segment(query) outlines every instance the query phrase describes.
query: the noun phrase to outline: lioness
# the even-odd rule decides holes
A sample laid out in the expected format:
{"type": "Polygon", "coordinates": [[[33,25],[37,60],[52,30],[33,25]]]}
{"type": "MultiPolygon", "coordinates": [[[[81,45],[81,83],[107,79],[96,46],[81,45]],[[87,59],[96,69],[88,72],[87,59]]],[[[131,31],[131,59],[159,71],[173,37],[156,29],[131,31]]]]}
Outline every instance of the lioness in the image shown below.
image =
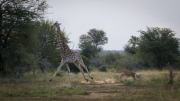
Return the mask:
{"type": "Polygon", "coordinates": [[[120,73],[119,78],[120,78],[124,76],[129,76],[127,77],[131,76],[135,81],[137,78],[137,74],[134,72],[127,71],[126,69],[122,68],[120,68],[120,73]]]}

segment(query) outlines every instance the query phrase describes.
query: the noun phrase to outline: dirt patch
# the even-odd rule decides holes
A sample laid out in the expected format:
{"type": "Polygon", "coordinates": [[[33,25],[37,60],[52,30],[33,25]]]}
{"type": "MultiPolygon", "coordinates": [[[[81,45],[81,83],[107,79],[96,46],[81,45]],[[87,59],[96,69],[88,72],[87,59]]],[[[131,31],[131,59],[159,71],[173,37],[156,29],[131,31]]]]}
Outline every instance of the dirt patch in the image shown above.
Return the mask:
{"type": "Polygon", "coordinates": [[[121,83],[93,83],[89,84],[85,83],[81,83],[81,85],[91,87],[100,87],[104,86],[102,87],[111,86],[123,86],[123,84],[121,83]]]}
{"type": "Polygon", "coordinates": [[[113,91],[117,90],[113,88],[118,88],[124,85],[121,83],[81,83],[81,85],[87,88],[88,88],[88,94],[86,95],[75,95],[74,97],[90,98],[98,98],[111,97],[115,96],[119,93],[113,91]],[[109,88],[111,88],[110,92],[109,93],[109,88]]]}
{"type": "Polygon", "coordinates": [[[109,97],[112,96],[110,97],[115,96],[118,94],[114,93],[100,93],[96,92],[92,92],[88,95],[77,95],[73,97],[77,97],[88,98],[100,98],[109,97]]]}
{"type": "Polygon", "coordinates": [[[83,81],[81,81],[81,84],[89,86],[88,85],[98,86],[99,85],[107,86],[112,85],[112,86],[119,85],[123,85],[119,82],[116,82],[118,81],[114,79],[116,78],[103,78],[105,79],[98,80],[94,80],[89,82],[83,81]]]}

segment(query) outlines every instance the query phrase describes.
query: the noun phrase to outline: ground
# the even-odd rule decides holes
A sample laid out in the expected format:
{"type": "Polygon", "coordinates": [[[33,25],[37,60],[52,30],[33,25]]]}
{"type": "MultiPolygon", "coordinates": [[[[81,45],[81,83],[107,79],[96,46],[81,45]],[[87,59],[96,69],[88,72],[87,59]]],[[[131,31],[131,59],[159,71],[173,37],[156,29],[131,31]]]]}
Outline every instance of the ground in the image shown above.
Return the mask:
{"type": "MultiPolygon", "coordinates": [[[[52,82],[49,82],[48,79],[52,73],[46,74],[30,75],[28,74],[23,77],[17,79],[13,78],[0,78],[0,101],[119,101],[123,100],[128,101],[179,101],[180,99],[180,76],[176,75],[175,81],[177,81],[172,85],[168,85],[166,81],[167,81],[167,72],[163,71],[147,71],[145,72],[138,72],[138,74],[143,74],[142,79],[136,80],[131,79],[133,78],[127,78],[125,76],[122,80],[118,79],[118,73],[108,72],[109,73],[103,72],[93,72],[94,79],[87,82],[83,79],[82,74],[71,74],[71,83],[68,82],[68,78],[66,73],[59,74],[52,82]]],[[[177,73],[179,74],[179,70],[177,73]]]]}

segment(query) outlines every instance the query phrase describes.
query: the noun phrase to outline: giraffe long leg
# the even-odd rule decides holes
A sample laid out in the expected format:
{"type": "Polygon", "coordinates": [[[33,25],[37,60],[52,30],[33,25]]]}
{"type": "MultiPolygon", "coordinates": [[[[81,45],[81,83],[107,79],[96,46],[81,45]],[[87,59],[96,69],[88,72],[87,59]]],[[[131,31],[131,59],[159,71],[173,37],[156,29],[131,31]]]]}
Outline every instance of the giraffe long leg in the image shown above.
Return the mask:
{"type": "Polygon", "coordinates": [[[55,72],[49,81],[53,81],[52,80],[56,75],[64,64],[64,62],[60,62],[62,63],[60,64],[55,72]]]}
{"type": "Polygon", "coordinates": [[[66,65],[68,72],[69,82],[70,84],[70,69],[67,63],[66,65]]]}
{"type": "Polygon", "coordinates": [[[93,78],[90,74],[85,64],[83,62],[81,65],[87,72],[90,78],[93,79],[93,78]]]}
{"type": "Polygon", "coordinates": [[[83,70],[78,62],[74,62],[74,64],[81,72],[82,73],[85,80],[88,81],[88,80],[85,76],[83,70]]]}

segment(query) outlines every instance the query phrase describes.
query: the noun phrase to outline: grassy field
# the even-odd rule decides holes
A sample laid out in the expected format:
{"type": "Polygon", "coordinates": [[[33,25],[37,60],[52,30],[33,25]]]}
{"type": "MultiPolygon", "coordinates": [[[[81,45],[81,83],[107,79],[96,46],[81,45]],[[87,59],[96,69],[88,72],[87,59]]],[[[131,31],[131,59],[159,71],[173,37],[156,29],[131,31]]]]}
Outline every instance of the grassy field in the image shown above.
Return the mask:
{"type": "MultiPolygon", "coordinates": [[[[100,72],[96,71],[90,73],[93,75],[94,79],[87,82],[83,79],[82,74],[70,74],[71,78],[71,83],[68,82],[68,74],[65,72],[61,72],[56,76],[52,82],[47,81],[51,77],[53,73],[49,73],[41,74],[43,73],[30,74],[26,74],[22,77],[18,78],[0,78],[0,101],[86,101],[119,101],[123,100],[128,101],[180,101],[180,71],[174,71],[175,75],[174,79],[175,83],[172,85],[167,85],[168,79],[168,71],[166,70],[161,71],[155,70],[137,71],[137,73],[141,75],[141,77],[139,80],[134,80],[129,77],[124,77],[119,80],[119,73],[113,72],[100,72]]],[[[87,74],[86,75],[88,78],[87,74]]]]}

